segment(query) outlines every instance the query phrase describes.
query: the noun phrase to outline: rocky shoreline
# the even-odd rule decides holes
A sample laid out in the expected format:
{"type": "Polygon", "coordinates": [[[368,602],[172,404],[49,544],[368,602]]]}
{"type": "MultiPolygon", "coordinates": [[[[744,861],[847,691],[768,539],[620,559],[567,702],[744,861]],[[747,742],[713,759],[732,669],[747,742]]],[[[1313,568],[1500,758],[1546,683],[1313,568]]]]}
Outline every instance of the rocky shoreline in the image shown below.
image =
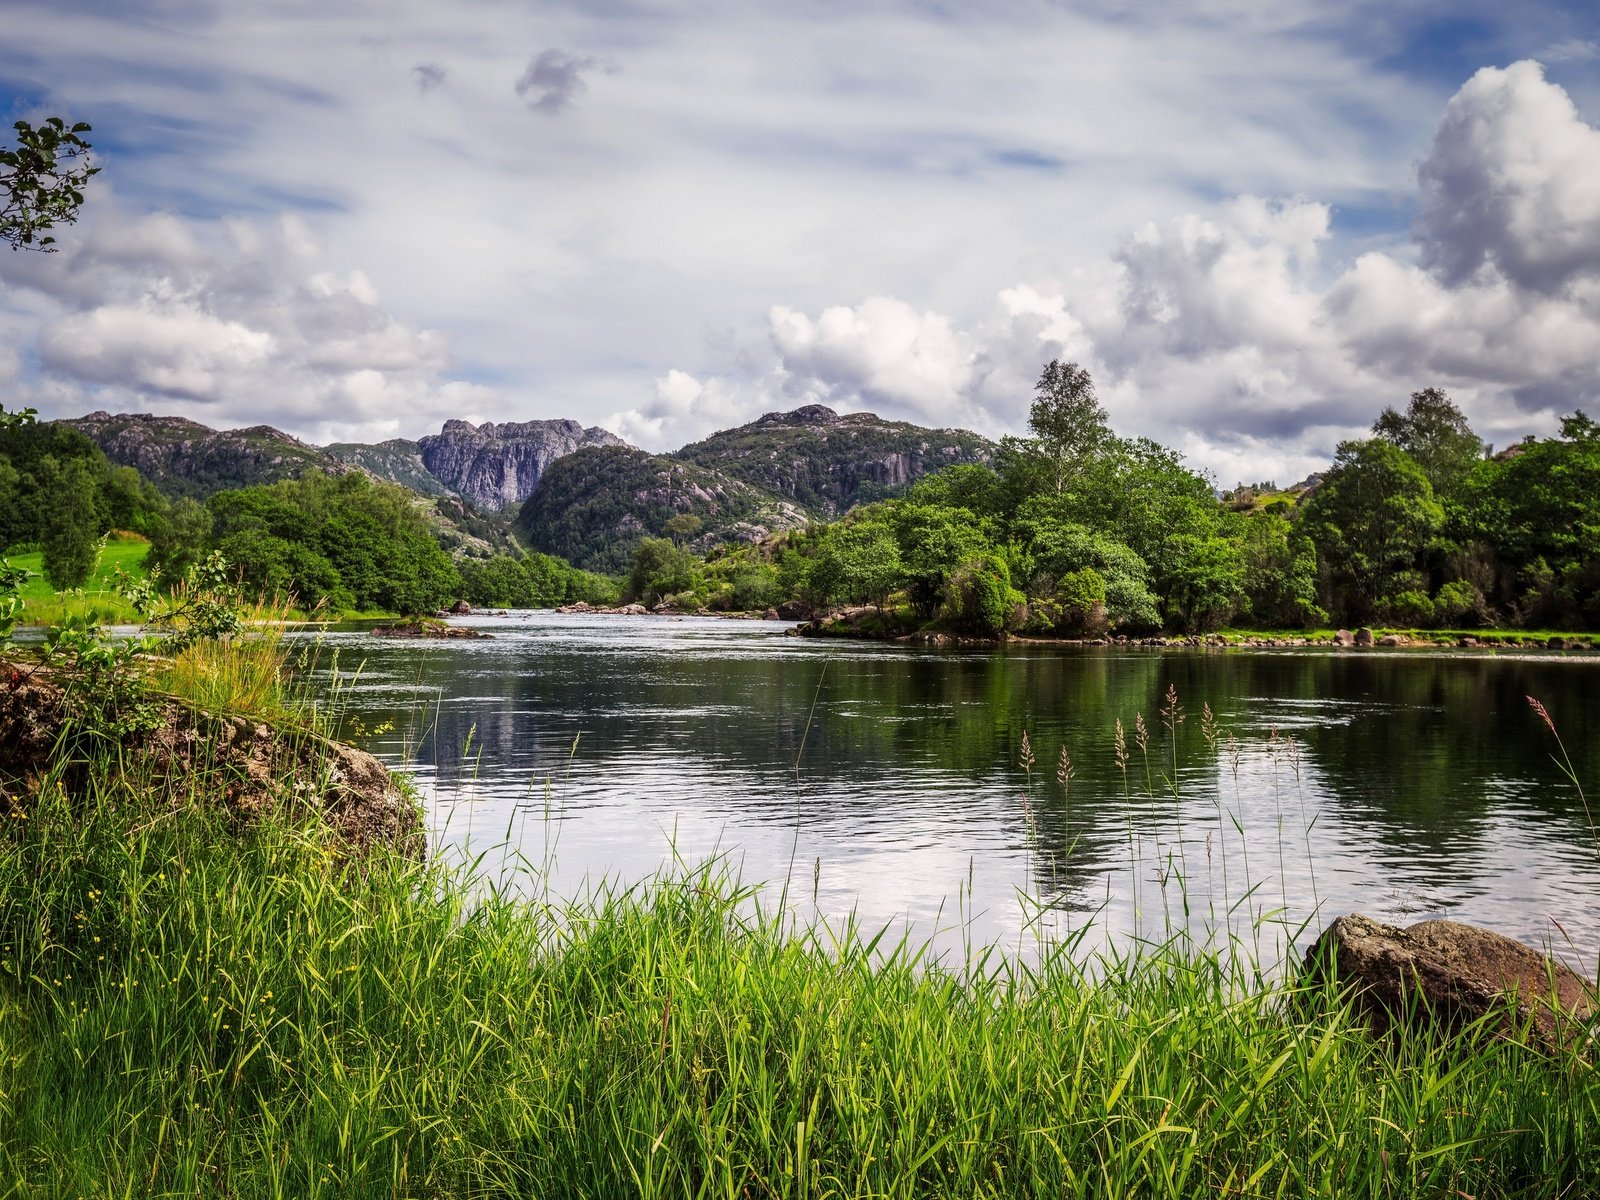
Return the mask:
{"type": "MultiPolygon", "coordinates": [[[[1501,649],[1600,652],[1600,639],[1586,635],[1478,635],[1453,632],[1376,632],[1369,628],[1341,629],[1329,634],[1278,633],[1274,634],[1110,635],[1074,638],[1015,635],[993,638],[926,628],[912,630],[874,625],[871,619],[883,617],[871,606],[856,607],[818,616],[793,601],[761,611],[722,611],[636,603],[608,606],[577,602],[551,610],[563,614],[610,616],[704,617],[731,620],[792,621],[788,636],[900,642],[940,648],[991,647],[1008,644],[1164,649],[1310,649],[1501,649]]],[[[490,634],[449,625],[437,633],[376,630],[382,636],[486,637],[490,634]]],[[[439,615],[474,615],[469,607],[460,605],[439,615]]],[[[478,610],[478,616],[507,616],[509,610],[478,610]]]]}

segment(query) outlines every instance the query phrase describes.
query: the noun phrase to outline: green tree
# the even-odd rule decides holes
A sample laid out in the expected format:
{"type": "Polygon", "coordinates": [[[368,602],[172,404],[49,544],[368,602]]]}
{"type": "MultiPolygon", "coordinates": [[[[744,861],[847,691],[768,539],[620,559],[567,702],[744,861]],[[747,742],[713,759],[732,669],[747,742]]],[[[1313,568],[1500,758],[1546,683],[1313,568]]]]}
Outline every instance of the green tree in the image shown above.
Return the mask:
{"type": "Polygon", "coordinates": [[[90,125],[80,122],[68,127],[60,117],[49,117],[36,127],[26,121],[15,121],[16,149],[0,149],[0,240],[14,248],[52,252],[54,237],[48,234],[49,229],[75,221],[84,199],[82,189],[99,169],[88,164],[90,145],[82,135],[91,131],[90,125]]]}
{"type": "Polygon", "coordinates": [[[647,538],[641,540],[635,551],[633,561],[624,589],[626,599],[652,606],[665,597],[695,591],[702,580],[696,558],[667,538],[647,538]]]}
{"type": "Polygon", "coordinates": [[[1371,428],[1373,433],[1405,450],[1420,466],[1438,497],[1449,497],[1486,452],[1486,445],[1472,430],[1465,416],[1448,395],[1439,389],[1430,387],[1413,393],[1405,414],[1387,407],[1371,428]]]}
{"type": "Polygon", "coordinates": [[[980,555],[960,564],[950,575],[940,613],[944,621],[957,629],[987,637],[997,637],[1015,628],[1024,609],[1025,597],[1012,586],[1008,565],[1000,555],[991,553],[980,555]]]}
{"type": "Polygon", "coordinates": [[[692,513],[679,513],[664,521],[661,530],[679,544],[691,539],[703,530],[705,522],[699,515],[692,513]]]}
{"type": "Polygon", "coordinates": [[[969,510],[940,508],[930,505],[901,502],[888,508],[888,518],[893,524],[907,597],[915,613],[923,619],[931,619],[944,599],[950,576],[963,563],[992,551],[995,547],[978,520],[969,510]]]}
{"type": "Polygon", "coordinates": [[[1106,411],[1100,404],[1089,372],[1075,363],[1052,360],[1045,366],[1035,388],[1035,396],[1030,408],[1029,426],[1033,434],[1036,453],[1047,463],[1055,493],[1060,494],[1067,490],[1077,468],[1102,450],[1112,439],[1106,411]]]}
{"type": "Polygon", "coordinates": [[[881,611],[891,592],[900,586],[903,576],[900,554],[894,531],[887,521],[874,517],[845,520],[830,529],[817,553],[811,581],[825,602],[844,600],[860,603],[874,603],[881,611]]]}
{"type": "Polygon", "coordinates": [[[95,503],[95,479],[85,460],[77,457],[60,463],[48,458],[41,462],[40,482],[47,495],[46,515],[42,532],[43,569],[47,582],[58,591],[81,587],[92,574],[98,558],[99,516],[95,503]]]}
{"type": "Polygon", "coordinates": [[[1389,595],[1398,574],[1414,566],[1423,543],[1443,525],[1444,514],[1421,467],[1402,448],[1383,438],[1340,443],[1332,466],[1305,502],[1302,527],[1313,541],[1335,590],[1335,607],[1354,620],[1369,619],[1379,600],[1389,595]]]}
{"type": "Polygon", "coordinates": [[[182,497],[172,503],[165,519],[151,532],[151,547],[146,559],[146,565],[151,568],[159,568],[168,579],[181,579],[190,568],[201,560],[212,533],[212,516],[206,507],[192,498],[182,497]]]}

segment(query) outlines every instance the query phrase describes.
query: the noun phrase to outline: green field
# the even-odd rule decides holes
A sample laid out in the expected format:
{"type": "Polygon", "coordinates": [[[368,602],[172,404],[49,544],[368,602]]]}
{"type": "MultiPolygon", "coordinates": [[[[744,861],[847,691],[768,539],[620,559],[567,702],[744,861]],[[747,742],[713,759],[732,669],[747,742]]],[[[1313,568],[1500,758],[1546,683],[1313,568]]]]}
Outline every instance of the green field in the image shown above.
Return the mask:
{"type": "Polygon", "coordinates": [[[96,609],[116,620],[136,620],[132,607],[117,593],[115,586],[117,568],[139,579],[145,576],[144,562],[149,549],[149,542],[135,535],[126,535],[108,540],[100,554],[96,568],[82,589],[67,593],[57,593],[44,578],[41,552],[7,555],[5,560],[10,566],[26,570],[29,576],[20,593],[26,605],[22,620],[25,624],[44,624],[96,609]]]}

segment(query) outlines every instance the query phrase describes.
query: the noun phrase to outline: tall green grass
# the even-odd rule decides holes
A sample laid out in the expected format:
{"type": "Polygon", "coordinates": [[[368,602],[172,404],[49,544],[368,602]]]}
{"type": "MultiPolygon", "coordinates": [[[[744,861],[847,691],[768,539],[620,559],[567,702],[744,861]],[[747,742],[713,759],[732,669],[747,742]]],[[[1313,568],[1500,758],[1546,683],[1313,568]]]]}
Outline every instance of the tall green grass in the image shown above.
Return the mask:
{"type": "Polygon", "coordinates": [[[792,928],[715,863],[564,905],[484,893],[469,874],[384,854],[351,862],[317,825],[288,815],[241,829],[200,796],[152,795],[125,771],[97,770],[79,787],[53,774],[11,805],[0,835],[0,1188],[8,1196],[717,1196],[1485,1196],[1590,1194],[1600,1178],[1600,1079],[1584,1049],[1557,1060],[1482,1034],[1448,1042],[1426,1031],[1374,1042],[1329,989],[1263,981],[1236,960],[1181,940],[1081,963],[1064,946],[1032,965],[993,954],[947,965],[865,929],[792,928]]]}

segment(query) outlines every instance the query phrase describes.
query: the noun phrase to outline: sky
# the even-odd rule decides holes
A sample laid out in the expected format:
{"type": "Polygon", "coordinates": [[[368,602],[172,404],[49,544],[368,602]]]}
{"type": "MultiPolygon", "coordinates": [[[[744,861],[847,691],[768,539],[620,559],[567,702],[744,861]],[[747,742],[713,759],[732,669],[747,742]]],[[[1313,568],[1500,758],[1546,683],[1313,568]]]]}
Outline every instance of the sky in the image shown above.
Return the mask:
{"type": "Polygon", "coordinates": [[[454,416],[476,421],[572,417],[655,451],[806,402],[988,434],[1022,433],[1040,368],[1053,357],[1087,366],[1118,433],[1156,437],[1222,485],[1302,478],[1418,388],[1444,387],[1492,444],[1550,432],[1575,407],[1600,412],[1600,9],[1593,0],[1287,0],[738,2],[421,0],[7,0],[0,101],[12,121],[54,114],[91,123],[98,174],[79,224],[58,232],[60,253],[0,252],[0,403],[59,418],[99,409],[180,414],[219,428],[267,422],[311,442],[420,437],[454,416]]]}

